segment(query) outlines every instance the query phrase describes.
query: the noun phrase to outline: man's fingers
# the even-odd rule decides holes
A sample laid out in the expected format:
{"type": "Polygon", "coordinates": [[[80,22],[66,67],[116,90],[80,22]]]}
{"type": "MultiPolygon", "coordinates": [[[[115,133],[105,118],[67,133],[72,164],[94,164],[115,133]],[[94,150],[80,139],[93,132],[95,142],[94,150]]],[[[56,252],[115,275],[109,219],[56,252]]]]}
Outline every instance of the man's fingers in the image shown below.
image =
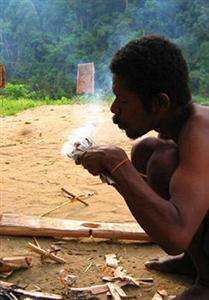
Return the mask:
{"type": "Polygon", "coordinates": [[[88,169],[88,172],[94,176],[98,176],[99,174],[99,172],[97,171],[89,171],[88,169]]]}
{"type": "Polygon", "coordinates": [[[81,164],[80,159],[75,159],[75,163],[76,165],[80,165],[81,164]]]}
{"type": "Polygon", "coordinates": [[[84,153],[77,155],[75,159],[75,163],[78,165],[82,164],[84,167],[84,156],[86,152],[82,152],[84,153]]]}

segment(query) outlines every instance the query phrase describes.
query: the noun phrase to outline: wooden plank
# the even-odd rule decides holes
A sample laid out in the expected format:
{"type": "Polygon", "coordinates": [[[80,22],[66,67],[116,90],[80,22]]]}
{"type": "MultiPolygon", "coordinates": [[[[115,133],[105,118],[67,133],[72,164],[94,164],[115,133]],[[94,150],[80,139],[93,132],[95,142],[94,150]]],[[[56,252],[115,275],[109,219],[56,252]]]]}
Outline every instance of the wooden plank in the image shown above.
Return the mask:
{"type": "Polygon", "coordinates": [[[150,242],[152,240],[137,223],[100,223],[99,227],[92,230],[92,236],[95,238],[116,239],[133,240],[138,240],[150,242]]]}
{"type": "Polygon", "coordinates": [[[20,215],[12,214],[2,214],[0,217],[0,234],[3,235],[28,236],[42,236],[55,237],[53,236],[60,237],[89,237],[89,229],[81,226],[82,222],[74,220],[70,220],[56,219],[47,217],[29,216],[20,215]]]}
{"type": "Polygon", "coordinates": [[[142,241],[149,242],[152,240],[137,223],[108,223],[92,222],[72,220],[60,219],[45,217],[41,218],[37,216],[28,216],[12,214],[2,214],[0,217],[0,235],[28,236],[57,237],[89,237],[93,236],[95,238],[120,239],[137,240],[142,241]]]}

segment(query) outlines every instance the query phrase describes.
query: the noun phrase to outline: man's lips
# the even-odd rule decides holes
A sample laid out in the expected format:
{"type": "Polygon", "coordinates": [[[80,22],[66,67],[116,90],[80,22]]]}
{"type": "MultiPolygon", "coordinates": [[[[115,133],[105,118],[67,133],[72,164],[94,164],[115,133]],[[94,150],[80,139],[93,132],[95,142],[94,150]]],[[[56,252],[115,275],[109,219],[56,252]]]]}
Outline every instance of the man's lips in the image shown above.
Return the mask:
{"type": "Polygon", "coordinates": [[[125,129],[125,128],[124,124],[121,123],[118,116],[114,115],[112,118],[114,124],[117,124],[120,129],[125,129]]]}
{"type": "Polygon", "coordinates": [[[115,114],[112,118],[114,124],[118,124],[119,123],[119,119],[115,114]]]}

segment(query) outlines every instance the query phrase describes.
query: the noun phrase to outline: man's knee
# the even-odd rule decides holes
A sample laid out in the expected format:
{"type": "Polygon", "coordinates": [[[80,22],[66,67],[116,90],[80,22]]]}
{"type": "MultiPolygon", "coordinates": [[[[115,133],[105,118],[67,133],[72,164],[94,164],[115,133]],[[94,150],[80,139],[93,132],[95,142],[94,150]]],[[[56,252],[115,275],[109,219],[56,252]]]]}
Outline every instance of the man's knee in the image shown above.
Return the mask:
{"type": "Polygon", "coordinates": [[[156,148],[156,149],[152,154],[147,165],[147,173],[157,173],[158,175],[161,173],[165,173],[167,177],[171,177],[168,175],[174,172],[178,165],[179,160],[178,153],[178,149],[176,145],[174,144],[163,144],[156,148]]]}
{"type": "Polygon", "coordinates": [[[135,143],[132,148],[131,153],[131,160],[136,169],[140,172],[146,174],[147,166],[149,160],[156,148],[163,143],[162,141],[157,138],[151,137],[150,138],[146,138],[142,140],[135,143]]]}
{"type": "Polygon", "coordinates": [[[150,158],[148,163],[147,166],[147,170],[148,182],[152,188],[162,196],[166,198],[167,200],[169,197],[169,188],[170,180],[179,163],[178,152],[177,146],[174,144],[168,144],[170,143],[159,146],[156,150],[155,150],[150,158]]]}
{"type": "Polygon", "coordinates": [[[134,145],[131,152],[131,156],[132,162],[135,167],[139,172],[147,175],[147,181],[152,188],[159,194],[166,199],[169,199],[169,186],[171,177],[178,165],[179,160],[178,155],[178,150],[177,145],[173,142],[168,140],[164,140],[156,138],[146,138],[139,142],[134,145]]]}

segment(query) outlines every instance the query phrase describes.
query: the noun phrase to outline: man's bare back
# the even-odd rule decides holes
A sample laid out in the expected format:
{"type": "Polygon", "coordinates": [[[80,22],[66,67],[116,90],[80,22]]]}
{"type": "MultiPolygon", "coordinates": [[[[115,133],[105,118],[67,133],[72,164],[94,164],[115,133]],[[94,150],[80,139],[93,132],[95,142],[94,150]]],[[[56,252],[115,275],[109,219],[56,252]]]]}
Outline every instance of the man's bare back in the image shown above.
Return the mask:
{"type": "MultiPolygon", "coordinates": [[[[148,167],[148,181],[155,190],[166,198],[172,201],[172,186],[170,187],[170,181],[171,185],[174,177],[179,175],[174,173],[181,167],[181,161],[182,157],[181,148],[190,157],[185,159],[193,159],[192,151],[190,149],[198,147],[199,152],[203,149],[202,153],[204,154],[207,147],[209,150],[209,141],[207,137],[209,134],[209,109],[198,105],[194,104],[193,114],[187,121],[179,135],[179,139],[175,141],[176,145],[172,144],[170,140],[154,140],[149,138],[135,145],[132,154],[132,162],[137,161],[137,155],[141,156],[141,151],[147,153],[151,153],[150,158],[145,160],[148,167]],[[198,146],[195,141],[195,133],[199,136],[198,131],[202,132],[203,143],[206,148],[201,148],[201,141],[198,146]],[[192,144],[188,144],[185,150],[184,141],[185,141],[192,141],[192,144]],[[165,186],[169,184],[170,190],[165,186]],[[171,178],[169,183],[168,178],[171,178]],[[154,143],[156,147],[154,150],[154,143]],[[160,185],[161,190],[158,189],[160,185]]],[[[209,231],[208,208],[209,199],[206,196],[206,210],[204,201],[202,202],[200,197],[196,198],[191,195],[196,194],[195,188],[199,188],[199,175],[196,181],[194,178],[195,186],[187,185],[185,181],[189,179],[183,177],[181,182],[182,188],[191,190],[189,198],[190,208],[197,212],[196,205],[204,207],[200,211],[205,209],[206,215],[201,223],[201,218],[196,215],[192,217],[189,208],[186,212],[189,218],[191,217],[189,228],[193,227],[190,224],[194,221],[199,222],[198,230],[194,232],[192,240],[185,254],[172,258],[162,260],[156,259],[151,260],[146,263],[147,269],[155,270],[166,273],[175,273],[182,274],[194,277],[198,275],[196,283],[192,290],[187,291],[182,295],[177,297],[178,300],[189,299],[200,299],[201,292],[203,294],[202,299],[208,299],[209,295],[209,231]],[[205,296],[203,291],[205,291],[205,296]]],[[[208,168],[208,158],[202,155],[200,157],[196,156],[197,161],[194,161],[194,165],[200,163],[205,175],[204,181],[206,182],[209,177],[208,168]]],[[[145,162],[138,160],[139,165],[135,167],[141,172],[144,172],[145,162]]],[[[204,193],[207,193],[207,183],[203,185],[204,193]]],[[[192,167],[191,162],[188,166],[192,167]]]]}

